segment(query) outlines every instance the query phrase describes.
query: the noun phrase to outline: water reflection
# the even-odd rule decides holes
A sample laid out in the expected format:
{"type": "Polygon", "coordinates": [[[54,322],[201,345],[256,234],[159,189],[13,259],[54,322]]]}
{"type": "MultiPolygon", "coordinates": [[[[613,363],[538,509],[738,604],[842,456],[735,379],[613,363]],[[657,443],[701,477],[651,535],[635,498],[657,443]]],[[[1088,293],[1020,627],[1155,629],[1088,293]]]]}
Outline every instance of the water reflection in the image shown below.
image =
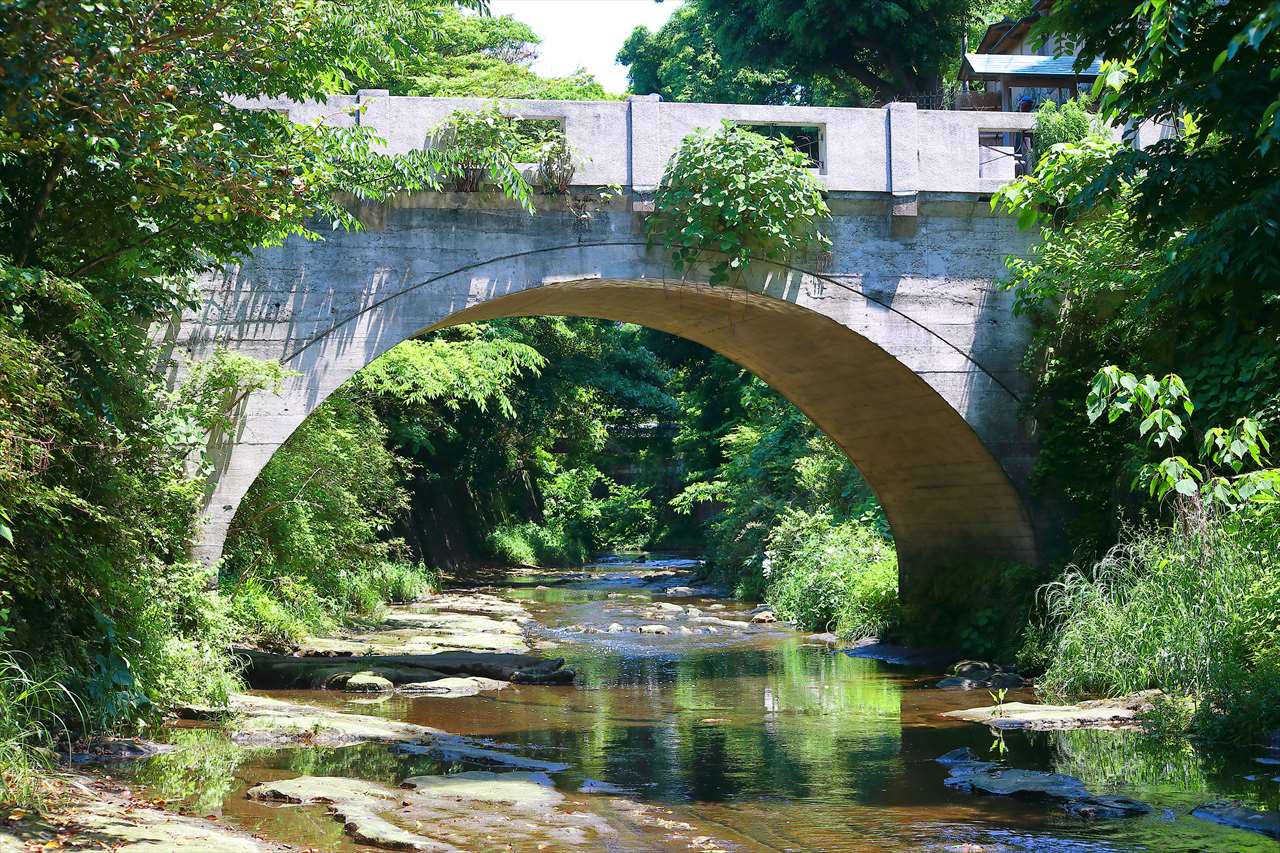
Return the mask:
{"type": "MultiPolygon", "coordinates": [[[[936,690],[924,673],[840,654],[779,630],[713,637],[570,636],[553,631],[561,654],[580,675],[575,687],[525,686],[459,699],[394,697],[372,705],[332,693],[274,694],[285,698],[381,715],[517,745],[528,755],[569,763],[572,769],[554,776],[559,788],[573,793],[590,780],[620,787],[634,800],[669,807],[672,817],[743,850],[849,851],[884,850],[1118,851],[1275,851],[1279,846],[1257,835],[1214,826],[1187,816],[1193,806],[1226,795],[1269,808],[1280,808],[1280,786],[1266,774],[1251,774],[1247,756],[1209,758],[1186,743],[1166,744],[1134,734],[1103,731],[1008,735],[1006,765],[1074,774],[1097,792],[1123,793],[1155,805],[1156,814],[1127,820],[1087,821],[1044,803],[981,797],[948,788],[935,757],[962,745],[987,754],[992,738],[983,727],[944,721],[939,712],[984,701],[985,696],[936,690]]],[[[217,732],[181,730],[172,735],[183,748],[128,771],[155,796],[180,800],[193,812],[221,814],[271,836],[334,851],[359,849],[321,809],[280,809],[244,800],[244,790],[259,781],[304,775],[349,776],[394,785],[407,776],[446,773],[477,766],[397,753],[381,745],[328,749],[242,749],[217,732]]],[[[553,584],[526,581],[518,591],[544,624],[554,627],[608,618],[609,590],[634,590],[633,577],[610,566],[611,580],[575,578],[553,584]]]]}

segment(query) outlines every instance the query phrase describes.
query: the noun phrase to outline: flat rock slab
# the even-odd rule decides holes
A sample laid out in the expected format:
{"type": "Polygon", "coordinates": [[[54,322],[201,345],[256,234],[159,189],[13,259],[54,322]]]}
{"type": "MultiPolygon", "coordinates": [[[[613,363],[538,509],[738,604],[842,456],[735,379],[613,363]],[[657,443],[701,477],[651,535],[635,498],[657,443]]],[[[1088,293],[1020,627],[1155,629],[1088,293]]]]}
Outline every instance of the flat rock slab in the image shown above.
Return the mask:
{"type": "Polygon", "coordinates": [[[414,694],[453,698],[477,695],[481,692],[501,690],[509,686],[508,682],[476,676],[467,677],[448,677],[430,681],[404,684],[400,689],[404,692],[414,694]]]}
{"type": "Polygon", "coordinates": [[[537,684],[569,684],[574,680],[574,671],[563,668],[563,659],[499,652],[451,651],[420,655],[373,655],[330,657],[292,656],[249,650],[241,653],[249,661],[244,676],[251,687],[258,689],[342,689],[356,676],[366,680],[371,676],[384,680],[394,687],[435,681],[448,677],[478,677],[498,681],[537,684]]]}
{"type": "Polygon", "coordinates": [[[1137,712],[1131,708],[1107,704],[1078,705],[1062,706],[1012,702],[997,706],[943,712],[940,716],[988,725],[993,728],[1010,730],[1021,729],[1036,731],[1084,728],[1138,728],[1137,712]]]}
{"type": "Polygon", "coordinates": [[[1257,832],[1269,837],[1280,839],[1280,812],[1261,812],[1232,801],[1217,801],[1200,806],[1191,812],[1193,817],[1230,827],[1257,832]]]}
{"type": "Polygon", "coordinates": [[[239,830],[207,819],[180,815],[151,807],[130,796],[128,792],[76,774],[59,774],[51,780],[58,791],[52,810],[44,819],[34,814],[23,819],[0,822],[0,853],[28,853],[33,850],[110,850],[119,853],[167,853],[171,851],[198,851],[202,853],[282,853],[296,848],[259,839],[239,830]]]}
{"type": "Polygon", "coordinates": [[[238,695],[232,697],[231,706],[236,715],[231,734],[232,739],[241,745],[294,747],[341,746],[372,742],[396,744],[395,749],[418,754],[430,754],[522,769],[555,772],[566,769],[567,765],[524,757],[518,754],[516,746],[486,741],[482,743],[433,728],[380,717],[355,714],[256,696],[238,695]]]}
{"type": "Polygon", "coordinates": [[[543,772],[471,772],[442,776],[429,776],[406,778],[400,790],[344,777],[304,777],[260,784],[248,790],[247,796],[259,800],[301,804],[325,804],[355,840],[385,849],[417,851],[461,851],[499,849],[602,849],[614,832],[602,819],[588,812],[566,808],[566,799],[543,772]]]}
{"type": "Polygon", "coordinates": [[[1084,817],[1103,818],[1118,818],[1148,814],[1153,810],[1144,803],[1124,797],[1092,794],[1080,779],[1063,774],[1003,767],[993,762],[977,760],[971,749],[963,748],[945,754],[935,760],[949,768],[949,776],[944,783],[949,787],[977,794],[1056,802],[1068,813],[1084,817]]]}
{"type": "Polygon", "coordinates": [[[522,604],[483,593],[452,593],[438,595],[409,605],[393,607],[380,625],[373,629],[335,638],[305,638],[300,645],[300,654],[307,656],[333,656],[379,654],[425,654],[449,650],[519,653],[529,650],[523,627],[531,618],[522,604]]]}

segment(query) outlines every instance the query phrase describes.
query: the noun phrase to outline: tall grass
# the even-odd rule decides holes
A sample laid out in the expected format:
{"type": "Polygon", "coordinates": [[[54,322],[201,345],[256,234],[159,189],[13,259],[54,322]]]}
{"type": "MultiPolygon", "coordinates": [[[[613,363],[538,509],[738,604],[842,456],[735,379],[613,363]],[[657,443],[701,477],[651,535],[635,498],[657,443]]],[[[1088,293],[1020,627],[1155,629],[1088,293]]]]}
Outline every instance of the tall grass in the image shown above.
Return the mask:
{"type": "Polygon", "coordinates": [[[1074,567],[1041,591],[1049,620],[1048,667],[1040,686],[1051,698],[1073,699],[1094,695],[1119,695],[1152,687],[1192,697],[1196,702],[1195,726],[1204,734],[1235,739],[1248,738],[1280,726],[1280,537],[1275,514],[1241,518],[1191,531],[1157,526],[1127,530],[1121,543],[1090,569],[1074,567]]]}
{"type": "Polygon", "coordinates": [[[590,556],[587,544],[569,532],[564,523],[538,524],[532,521],[524,523],[499,525],[490,533],[487,544],[494,557],[509,564],[532,566],[563,566],[582,565],[590,556]]]}
{"type": "Polygon", "coordinates": [[[787,509],[768,539],[765,567],[767,590],[765,597],[779,616],[809,630],[832,631],[847,639],[881,634],[896,617],[898,575],[895,548],[873,525],[851,520],[837,524],[829,513],[787,509]]]}
{"type": "Polygon", "coordinates": [[[74,697],[53,677],[40,678],[33,676],[14,654],[0,651],[0,804],[37,808],[45,803],[48,791],[44,779],[54,760],[58,741],[65,739],[65,729],[59,721],[58,712],[76,708],[74,697]]]}
{"type": "Polygon", "coordinates": [[[381,560],[352,567],[341,573],[325,572],[322,577],[253,577],[224,579],[223,591],[230,604],[230,614],[239,634],[266,648],[288,648],[306,637],[331,633],[346,623],[380,617],[386,604],[410,602],[439,587],[437,572],[424,564],[392,560],[381,560]]]}

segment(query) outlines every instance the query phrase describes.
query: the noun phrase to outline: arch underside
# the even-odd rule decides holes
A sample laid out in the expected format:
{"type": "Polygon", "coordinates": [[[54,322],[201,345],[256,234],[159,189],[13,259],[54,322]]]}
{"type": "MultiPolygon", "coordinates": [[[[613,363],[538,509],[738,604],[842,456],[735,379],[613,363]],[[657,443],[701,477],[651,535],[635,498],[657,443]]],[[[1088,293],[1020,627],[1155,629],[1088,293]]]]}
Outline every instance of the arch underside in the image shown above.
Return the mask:
{"type": "Polygon", "coordinates": [[[510,316],[575,315],[639,324],[701,343],[755,374],[797,406],[844,450],[875,492],[889,518],[898,550],[904,597],[915,578],[939,563],[984,558],[1010,559],[1033,564],[1037,558],[1036,536],[1021,497],[1007,474],[963,417],[922,378],[879,346],[824,315],[789,302],[737,289],[666,281],[589,279],[557,282],[494,297],[454,313],[423,331],[510,316]]]}

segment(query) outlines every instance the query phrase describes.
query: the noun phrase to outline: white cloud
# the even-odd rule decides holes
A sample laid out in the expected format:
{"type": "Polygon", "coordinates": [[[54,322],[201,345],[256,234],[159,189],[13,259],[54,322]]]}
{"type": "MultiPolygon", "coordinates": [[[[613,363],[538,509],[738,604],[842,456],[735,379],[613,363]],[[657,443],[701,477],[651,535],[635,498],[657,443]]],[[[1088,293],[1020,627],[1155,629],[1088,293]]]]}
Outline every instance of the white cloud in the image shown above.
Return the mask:
{"type": "Polygon", "coordinates": [[[659,3],[654,0],[490,0],[490,10],[493,15],[509,14],[532,27],[542,39],[539,58],[533,65],[535,71],[545,76],[563,76],[571,74],[579,68],[586,68],[600,81],[607,91],[620,94],[626,90],[626,67],[616,63],[616,56],[623,43],[636,26],[644,25],[652,29],[660,28],[684,0],[665,0],[659,3]]]}

